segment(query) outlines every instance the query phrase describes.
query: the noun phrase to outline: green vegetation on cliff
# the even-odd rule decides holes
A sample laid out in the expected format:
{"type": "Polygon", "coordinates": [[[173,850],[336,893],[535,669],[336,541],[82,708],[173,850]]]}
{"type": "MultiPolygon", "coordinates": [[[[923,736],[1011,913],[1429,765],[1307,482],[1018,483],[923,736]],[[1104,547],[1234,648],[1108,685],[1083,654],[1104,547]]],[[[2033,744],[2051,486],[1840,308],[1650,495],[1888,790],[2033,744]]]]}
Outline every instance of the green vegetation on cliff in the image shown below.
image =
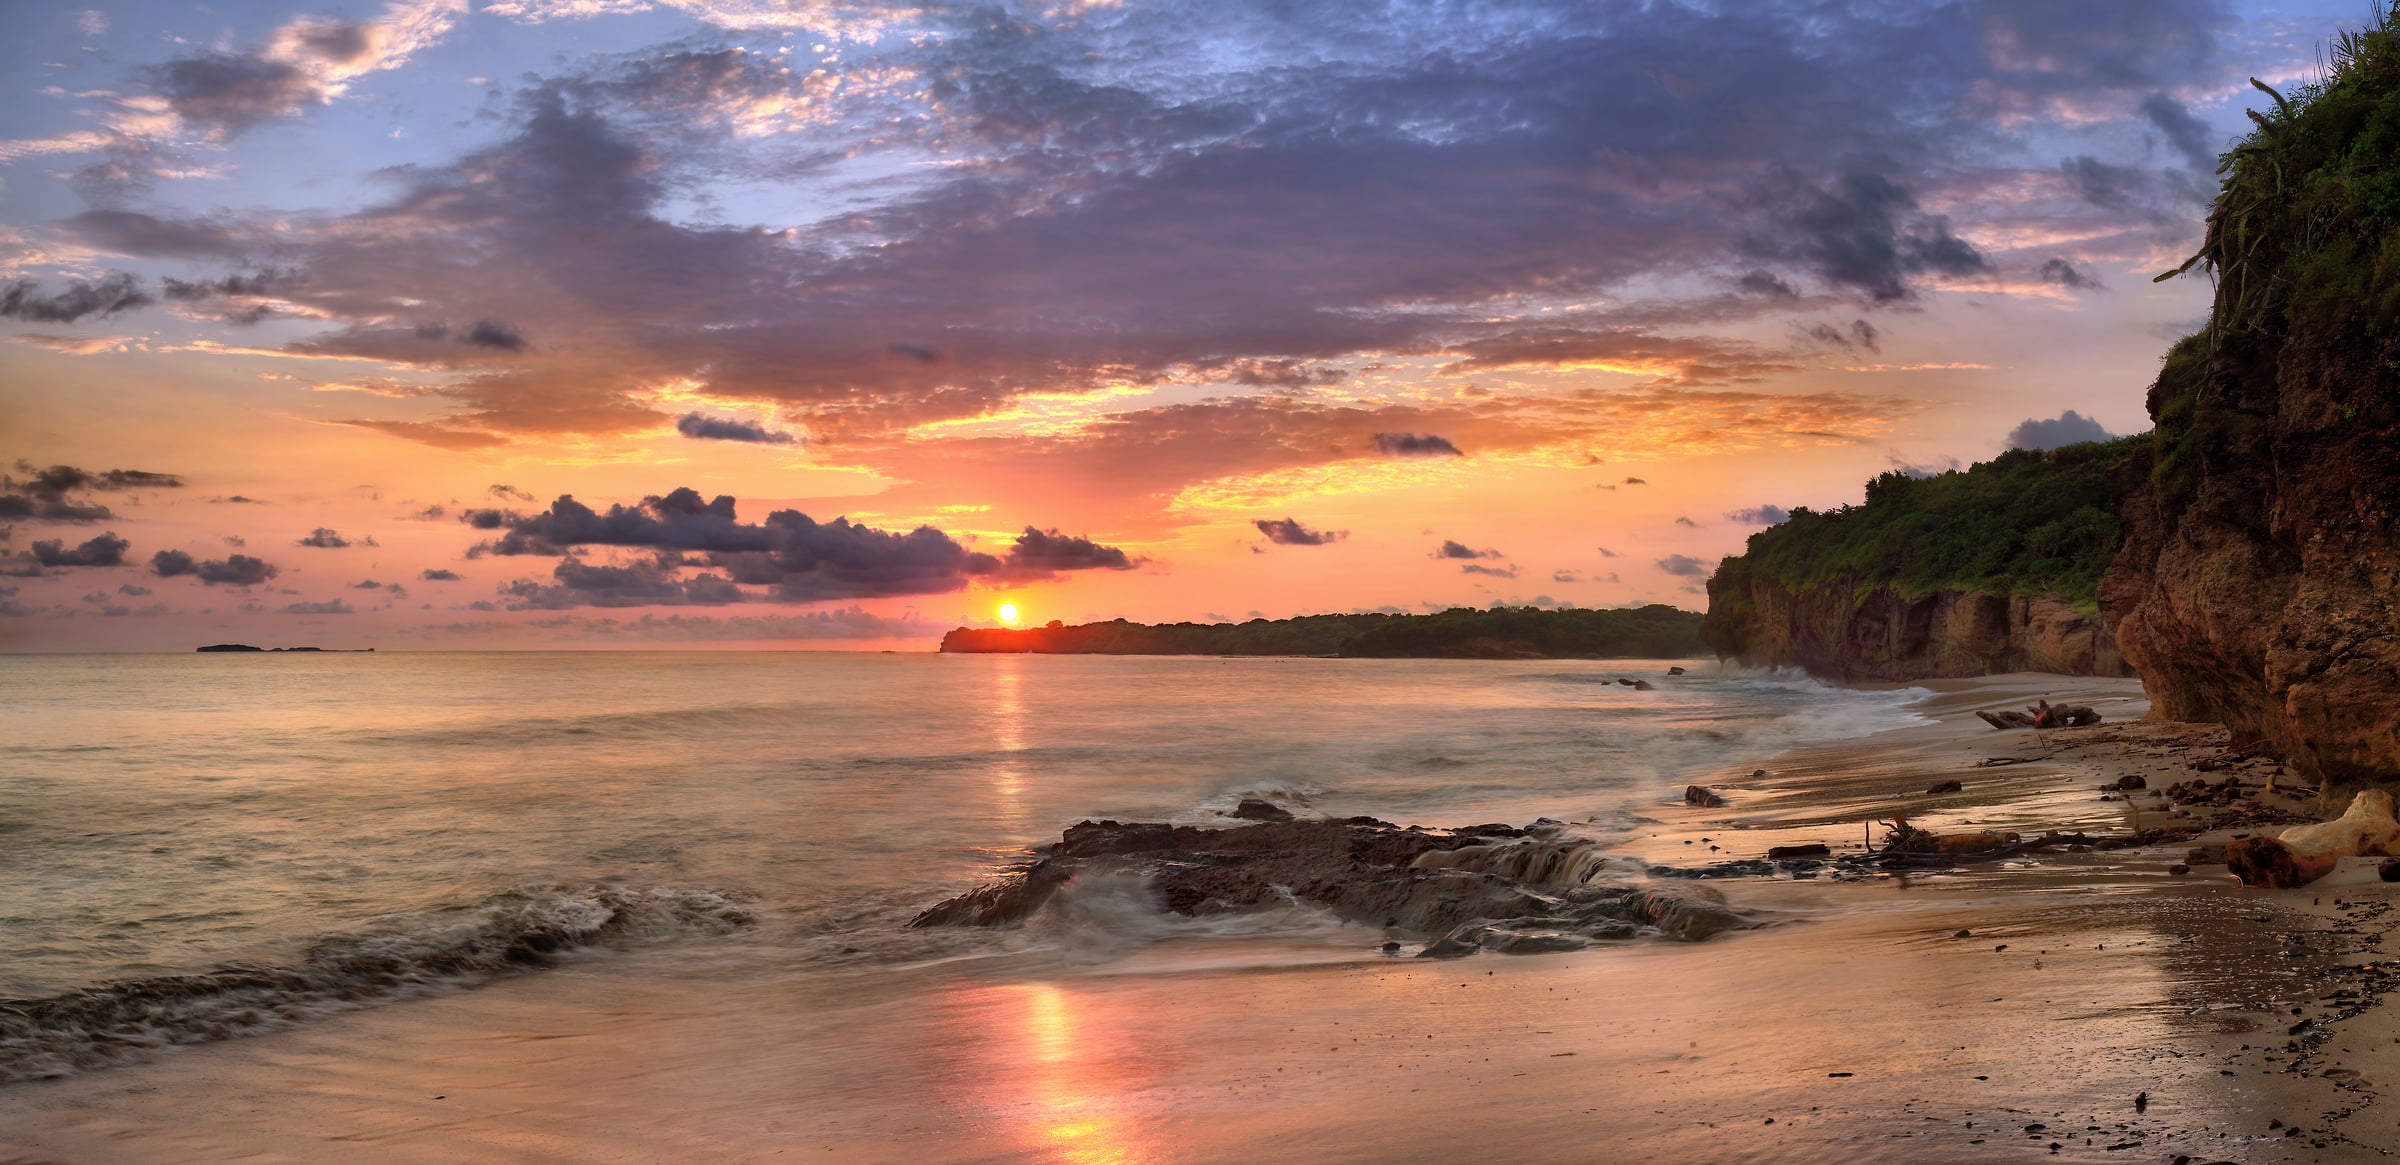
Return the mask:
{"type": "MultiPolygon", "coordinates": [[[[2254,80],[2275,102],[2272,113],[2251,113],[2258,127],[2221,159],[2222,187],[2210,213],[2202,246],[2173,276],[2200,264],[2216,277],[2217,288],[2209,325],[2171,351],[2149,398],[2155,427],[2151,478],[2171,514],[2196,501],[2199,479],[2255,454],[2279,410],[2280,379],[2370,376],[2379,392],[2363,395],[2382,404],[2375,416],[2353,404],[2304,419],[2318,430],[2393,423],[2392,389],[2400,384],[2400,165],[2400,38],[2392,7],[2381,5],[2369,28],[2339,34],[2327,45],[2325,76],[2284,94],[2254,80]]],[[[2219,499],[2224,517],[2242,525],[2263,523],[2258,498],[2231,494],[2219,499]]]]}
{"type": "Polygon", "coordinates": [[[1661,604],[1625,609],[1457,608],[1431,615],[1358,614],[1306,616],[1281,620],[1256,619],[1243,623],[1148,625],[1123,621],[1017,629],[956,629],[944,636],[941,651],[956,653],[1132,654],[1151,655],[1332,655],[1385,658],[1679,658],[1700,654],[1699,614],[1661,604]]]}
{"type": "Polygon", "coordinates": [[[1997,594],[2057,594],[2088,608],[2120,541],[2116,502],[2128,460],[2148,439],[2138,436],[2110,442],[2073,445],[2049,452],[2011,450],[1969,469],[1920,478],[1892,471],[1867,482],[1864,504],[1823,512],[1795,508],[1788,521],[1750,536],[1745,555],[1724,560],[1711,587],[1712,594],[1746,594],[1751,579],[1771,580],[1794,592],[1844,580],[1862,594],[1882,586],[1908,598],[1943,590],[1997,594]]]}

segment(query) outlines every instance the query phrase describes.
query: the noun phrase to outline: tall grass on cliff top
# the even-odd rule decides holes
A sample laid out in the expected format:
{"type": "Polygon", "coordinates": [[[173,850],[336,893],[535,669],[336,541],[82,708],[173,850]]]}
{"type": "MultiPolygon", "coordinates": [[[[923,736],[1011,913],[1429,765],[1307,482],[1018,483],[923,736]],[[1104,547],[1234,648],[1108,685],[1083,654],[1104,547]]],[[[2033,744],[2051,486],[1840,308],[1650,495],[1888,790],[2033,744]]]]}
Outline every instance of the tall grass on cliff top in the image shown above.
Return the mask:
{"type": "Polygon", "coordinates": [[[1867,483],[1864,504],[1823,512],[1796,508],[1788,521],[1750,536],[1745,556],[1724,561],[1715,590],[1751,577],[1778,580],[1792,591],[1846,581],[1861,593],[1887,586],[1908,598],[1944,589],[1995,594],[2056,594],[2096,611],[2096,585],[2109,566],[2120,540],[2116,501],[2128,456],[2148,440],[2140,435],[2109,442],[2072,445],[2048,452],[2012,450],[1970,468],[1919,479],[1891,471],[1867,483]]]}
{"type": "Polygon", "coordinates": [[[2321,51],[2320,77],[2285,94],[2254,78],[2249,83],[2274,101],[2273,112],[2247,111],[2257,127],[2219,159],[2222,186],[2208,217],[2202,247],[2181,266],[2156,278],[2163,282],[2202,264],[2216,280],[2217,294],[2206,335],[2217,342],[2230,332],[2272,329],[2294,305],[2291,294],[2305,283],[2366,297],[2351,301],[2383,323],[2400,317],[2400,254],[2394,254],[2394,229],[2400,226],[2400,170],[2391,166],[2400,130],[2400,3],[2378,4],[2367,27],[2338,34],[2321,51]],[[2317,270],[2286,271],[2291,260],[2302,260],[2317,270]],[[2342,276],[2331,281],[2308,278],[2330,273],[2342,276]]]}
{"type": "MultiPolygon", "coordinates": [[[[2286,93],[2252,80],[2273,101],[2272,110],[2250,112],[2256,128],[2221,157],[2222,186],[2207,219],[2203,245],[2162,281],[2201,266],[2216,282],[2216,295],[2208,326],[2172,349],[2149,399],[2154,421],[2152,479],[2171,512],[2191,503],[2205,468],[2243,459],[2277,410],[2272,389],[2289,364],[2305,375],[2377,382],[2388,391],[2400,391],[2400,4],[2380,2],[2366,27],[2337,35],[2324,47],[2319,77],[2286,93]]],[[[2351,414],[2314,418],[2313,424],[2336,427],[2359,419],[2351,414]]],[[[2258,514],[2227,513],[2232,520],[2258,520],[2258,514]]]]}

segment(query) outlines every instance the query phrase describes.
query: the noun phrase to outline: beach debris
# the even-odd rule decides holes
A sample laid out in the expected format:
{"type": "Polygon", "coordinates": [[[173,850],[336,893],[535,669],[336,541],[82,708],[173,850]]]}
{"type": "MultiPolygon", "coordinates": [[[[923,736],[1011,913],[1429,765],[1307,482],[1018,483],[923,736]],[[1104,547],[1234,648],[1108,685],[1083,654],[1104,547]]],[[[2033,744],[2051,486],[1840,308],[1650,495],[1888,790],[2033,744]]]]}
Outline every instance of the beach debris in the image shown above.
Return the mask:
{"type": "Polygon", "coordinates": [[[1728,803],[1723,796],[1712,789],[1702,785],[1692,785],[1687,787],[1684,796],[1685,803],[1689,805],[1708,808],[1725,807],[1728,803]]]}
{"type": "Polygon", "coordinates": [[[1997,730],[2020,729],[2046,729],[2095,725],[2102,722],[2100,714],[2089,705],[2052,705],[2045,699],[2021,712],[2013,710],[1978,711],[1977,715],[1997,730]]]}
{"type": "Polygon", "coordinates": [[[999,879],[928,908],[911,922],[913,927],[1020,924],[1081,877],[1135,878],[1158,909],[1192,918],[1312,904],[1344,918],[1432,938],[1417,957],[1452,957],[1482,950],[1517,953],[1578,949],[1596,940],[1624,939],[1647,933],[1689,942],[1757,924],[1707,887],[1598,880],[1609,860],[1594,842],[1547,820],[1522,829],[1499,823],[1451,829],[1405,828],[1367,817],[1246,824],[1217,830],[1173,824],[1087,820],[1067,829],[1060,840],[999,879]]]}
{"type": "Polygon", "coordinates": [[[1244,797],[1229,815],[1237,819],[1257,821],[1286,822],[1294,820],[1294,814],[1284,808],[1262,799],[1253,797],[1244,797]]]}
{"type": "Polygon", "coordinates": [[[1830,856],[1830,849],[1825,843],[1806,843],[1797,845],[1771,847],[1767,852],[1768,859],[1777,861],[1804,858],[1830,856]]]}
{"type": "Polygon", "coordinates": [[[1904,815],[1895,815],[1892,820],[1883,823],[1890,832],[1882,851],[1885,855],[1914,854],[1968,855],[2001,850],[2021,843],[2021,835],[2011,832],[1984,830],[1939,835],[1910,825],[1904,815]]]}
{"type": "Polygon", "coordinates": [[[2333,821],[2287,828],[2280,837],[2255,836],[2237,839],[2227,845],[2227,865],[2246,885],[2282,889],[2305,885],[2331,873],[2342,856],[2400,856],[2400,820],[2395,820],[2393,795],[2387,790],[2375,789],[2356,793],[2344,814],[2333,821]]]}
{"type": "Polygon", "coordinates": [[[1984,768],[2008,766],[2012,765],[2032,763],[2045,758],[2023,757],[2006,757],[1990,758],[1975,763],[1972,767],[1984,768]]]}
{"type": "Polygon", "coordinates": [[[1938,782],[1924,790],[1925,795],[1937,795],[1963,792],[1963,782],[1953,779],[1938,782]]]}
{"type": "Polygon", "coordinates": [[[1678,676],[1686,674],[1686,669],[1680,666],[1670,666],[1667,670],[1667,674],[1671,676],[1678,676]]]}

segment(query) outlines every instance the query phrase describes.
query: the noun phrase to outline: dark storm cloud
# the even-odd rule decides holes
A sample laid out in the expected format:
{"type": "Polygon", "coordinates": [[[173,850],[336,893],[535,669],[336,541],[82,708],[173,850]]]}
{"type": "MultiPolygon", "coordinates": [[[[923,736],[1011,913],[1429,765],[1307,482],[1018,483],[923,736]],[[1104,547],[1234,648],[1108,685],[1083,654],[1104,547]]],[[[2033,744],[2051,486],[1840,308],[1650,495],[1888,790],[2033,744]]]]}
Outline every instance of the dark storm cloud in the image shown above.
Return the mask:
{"type": "Polygon", "coordinates": [[[1431,556],[1437,559],[1483,559],[1496,560],[1505,556],[1500,551],[1490,548],[1478,550],[1455,540],[1445,540],[1435,550],[1431,556]]]}
{"type": "Polygon", "coordinates": [[[1830,284],[1856,291],[1874,303],[1890,303],[1914,297],[1914,278],[1925,274],[1964,276],[1985,273],[1990,267],[1973,245],[1953,234],[1946,218],[1920,214],[1916,196],[1885,173],[1855,169],[1815,188],[1803,187],[1771,212],[1775,226],[1751,242],[1755,254],[1797,262],[1830,284]]]}
{"type": "Polygon", "coordinates": [[[2188,112],[2181,103],[2163,93],[2154,93],[2143,99],[2139,106],[2141,115],[2164,136],[2172,147],[2181,153],[2191,169],[2205,174],[2213,173],[2219,157],[2221,138],[2207,124],[2188,112]]]}
{"type": "Polygon", "coordinates": [[[420,576],[421,581],[459,581],[461,577],[454,571],[444,568],[428,568],[421,571],[420,576]]]}
{"type": "Polygon", "coordinates": [[[353,544],[332,528],[318,527],[294,543],[298,546],[316,548],[347,548],[353,544]]]}
{"type": "Polygon", "coordinates": [[[1279,545],[1302,546],[1323,546],[1345,539],[1348,531],[1328,530],[1311,530],[1296,520],[1287,517],[1280,519],[1256,519],[1252,524],[1271,542],[1279,545]]]}
{"type": "Polygon", "coordinates": [[[2065,260],[2053,258],[2044,262],[2039,271],[2040,277],[2045,281],[2076,290],[2104,290],[2105,286],[2100,280],[2081,271],[2065,260]]]}
{"type": "Polygon", "coordinates": [[[120,271],[94,283],[70,280],[64,290],[48,295],[41,294],[37,283],[30,279],[17,279],[0,288],[0,318],[46,323],[72,323],[92,315],[106,317],[153,303],[153,299],[141,289],[132,275],[120,271]]]}
{"type": "Polygon", "coordinates": [[[2069,409],[2056,419],[2028,419],[2012,429],[2005,440],[2009,449],[2048,450],[2071,444],[2112,440],[2116,437],[2095,421],[2069,409]]]}
{"type": "Polygon", "coordinates": [[[124,565],[124,555],[131,545],[129,541],[109,532],[89,540],[72,549],[65,548],[63,540],[37,541],[31,544],[30,554],[42,567],[111,567],[124,565]]]}
{"type": "Polygon", "coordinates": [[[280,573],[279,568],[254,556],[235,554],[224,560],[208,560],[197,563],[196,574],[203,583],[242,586],[257,585],[274,578],[280,573]]]}
{"type": "Polygon", "coordinates": [[[1709,564],[1699,559],[1684,555],[1676,554],[1658,560],[1656,564],[1658,568],[1668,574],[1680,577],[1697,578],[1705,577],[1710,571],[1709,564]]]}
{"type": "Polygon", "coordinates": [[[241,260],[269,243],[271,236],[266,228],[195,219],[165,219],[145,213],[116,209],[101,209],[82,212],[60,223],[69,235],[99,248],[132,257],[197,259],[206,258],[241,260]]]}
{"type": "Polygon", "coordinates": [[[788,432],[768,430],[758,422],[710,417],[696,412],[679,417],[676,426],[677,431],[688,438],[731,441],[762,444],[789,445],[798,442],[796,435],[788,432]]]}
{"type": "Polygon", "coordinates": [[[489,320],[477,320],[461,337],[461,342],[486,348],[515,352],[524,350],[528,345],[522,334],[507,325],[489,320]]]}
{"type": "MultiPolygon", "coordinates": [[[[650,390],[675,378],[703,378],[712,397],[779,405],[814,436],[857,441],[1002,407],[1014,396],[1188,376],[1283,392],[1323,386],[1353,357],[1450,354],[1487,367],[1603,363],[1686,380],[1773,374],[1777,359],[1710,336],[1660,338],[1623,313],[1624,289],[1685,278],[1711,286],[1709,325],[1786,312],[1808,293],[1898,303],[1932,281],[1986,270],[1966,236],[1995,173],[2025,165],[2001,128],[2067,107],[2125,128],[2145,96],[2222,81],[2212,42],[2229,17],[2205,0],[1848,6],[1768,0],[1738,7],[1605,3],[1498,11],[1474,20],[1413,6],[1163,3],[1110,9],[1105,20],[956,6],[910,12],[910,28],[819,72],[726,44],[682,43],[559,65],[515,94],[502,138],[467,155],[392,171],[390,202],[286,229],[125,217],[68,224],[129,253],[240,256],[273,235],[308,277],[292,301],[333,322],[294,353],[385,359],[444,374],[445,418],[355,422],[406,439],[464,451],[553,434],[635,433],[673,422],[650,390]],[[900,168],[823,223],[701,224],[680,197],[715,181],[815,182],[836,165],[941,155],[955,165],[900,168]],[[538,349],[419,338],[419,325],[500,318],[538,349]],[[1533,326],[1520,296],[1612,304],[1533,326]]],[[[323,94],[265,57],[216,52],[170,63],[152,81],[187,122],[229,132],[314,105],[323,94]]],[[[289,59],[325,55],[309,32],[289,59]]]]}
{"type": "Polygon", "coordinates": [[[184,484],[181,478],[171,474],[121,469],[93,472],[71,466],[55,465],[40,470],[20,460],[16,469],[28,476],[0,475],[0,519],[21,519],[38,522],[85,524],[112,519],[115,515],[108,506],[78,497],[92,491],[122,492],[148,488],[179,488],[184,484]]]}
{"type": "Polygon", "coordinates": [[[562,610],[580,606],[619,607],[658,605],[725,605],[744,601],[747,595],[722,575],[705,573],[685,578],[677,577],[675,563],[652,560],[638,561],[622,566],[593,565],[571,558],[560,561],[552,571],[555,583],[545,585],[526,578],[502,587],[512,610],[562,610]]]}
{"type": "Polygon", "coordinates": [[[130,597],[146,597],[154,593],[150,588],[132,583],[125,583],[118,586],[118,593],[130,597]]]}
{"type": "Polygon", "coordinates": [[[194,576],[204,583],[243,586],[258,585],[274,578],[280,573],[279,568],[256,557],[236,553],[223,560],[198,560],[186,551],[168,549],[156,552],[151,558],[150,573],[163,578],[194,576]]]}
{"type": "Polygon", "coordinates": [[[324,95],[316,82],[296,65],[243,54],[213,53],[173,60],[149,70],[150,85],[186,123],[237,133],[272,118],[294,114],[309,105],[321,103],[324,95]]]}
{"type": "Polygon", "coordinates": [[[1782,507],[1771,504],[1763,504],[1757,507],[1737,509],[1726,514],[1727,519],[1747,525],[1771,526],[1789,520],[1790,512],[1782,507]]]}
{"type": "Polygon", "coordinates": [[[1027,525],[1002,560],[1001,576],[1011,578],[1038,579],[1069,571],[1094,569],[1129,570],[1138,564],[1121,549],[1100,545],[1084,537],[1061,535],[1056,529],[1042,530],[1027,525]]]}
{"type": "Polygon", "coordinates": [[[1815,323],[1800,330],[1804,338],[1823,347],[1846,350],[1880,351],[1881,331],[1866,319],[1856,319],[1845,327],[1826,322],[1815,323]]]}
{"type": "Polygon", "coordinates": [[[1371,442],[1376,452],[1388,457],[1415,457],[1464,456],[1463,452],[1452,441],[1440,435],[1398,432],[1379,432],[1372,435],[1371,442]]]}
{"type": "Polygon", "coordinates": [[[1138,564],[1121,550],[1080,537],[1027,526],[1003,556],[969,550],[942,531],[926,525],[904,534],[850,523],[845,517],[823,524],[796,510],[773,511],[759,524],[742,523],[730,495],[706,501],[693,489],[681,488],[633,506],[613,505],[604,514],[563,495],[541,514],[509,518],[502,537],[477,549],[496,555],[565,554],[596,545],[662,551],[655,561],[626,567],[581,567],[549,589],[537,584],[515,596],[521,603],[573,605],[584,594],[626,600],[642,594],[668,596],[671,583],[680,602],[733,602],[742,599],[734,584],[766,586],[774,598],[798,601],[940,593],[961,589],[979,577],[1008,582],[1034,581],[1070,571],[1131,568],[1138,564]],[[705,566],[725,573],[680,580],[672,573],[682,566],[705,566]],[[603,568],[632,574],[590,574],[603,568]]]}
{"type": "Polygon", "coordinates": [[[298,282],[297,273],[269,268],[250,275],[234,274],[215,279],[187,280],[170,277],[161,278],[161,291],[169,301],[196,302],[219,298],[252,298],[278,295],[298,282]]]}

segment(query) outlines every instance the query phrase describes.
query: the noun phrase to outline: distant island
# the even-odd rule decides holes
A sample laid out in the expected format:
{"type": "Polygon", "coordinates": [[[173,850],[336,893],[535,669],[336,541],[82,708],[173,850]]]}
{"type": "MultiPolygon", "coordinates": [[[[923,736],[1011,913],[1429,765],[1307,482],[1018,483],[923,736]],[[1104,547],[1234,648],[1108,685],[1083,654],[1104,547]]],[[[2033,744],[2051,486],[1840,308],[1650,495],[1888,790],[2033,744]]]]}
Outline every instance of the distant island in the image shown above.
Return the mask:
{"type": "Polygon", "coordinates": [[[355,652],[372,653],[375,648],[355,649],[327,649],[311,646],[280,648],[266,648],[245,644],[217,644],[198,647],[196,651],[202,653],[286,653],[290,652],[311,653],[351,653],[355,652]]]}
{"type": "Polygon", "coordinates": [[[944,636],[940,650],[946,653],[1280,656],[1374,658],[1536,659],[1545,658],[1685,658],[1703,653],[1699,614],[1662,604],[1622,609],[1456,608],[1430,615],[1366,613],[1227,623],[1140,624],[1122,620],[1069,626],[1058,622],[1035,628],[958,628],[944,636]]]}

